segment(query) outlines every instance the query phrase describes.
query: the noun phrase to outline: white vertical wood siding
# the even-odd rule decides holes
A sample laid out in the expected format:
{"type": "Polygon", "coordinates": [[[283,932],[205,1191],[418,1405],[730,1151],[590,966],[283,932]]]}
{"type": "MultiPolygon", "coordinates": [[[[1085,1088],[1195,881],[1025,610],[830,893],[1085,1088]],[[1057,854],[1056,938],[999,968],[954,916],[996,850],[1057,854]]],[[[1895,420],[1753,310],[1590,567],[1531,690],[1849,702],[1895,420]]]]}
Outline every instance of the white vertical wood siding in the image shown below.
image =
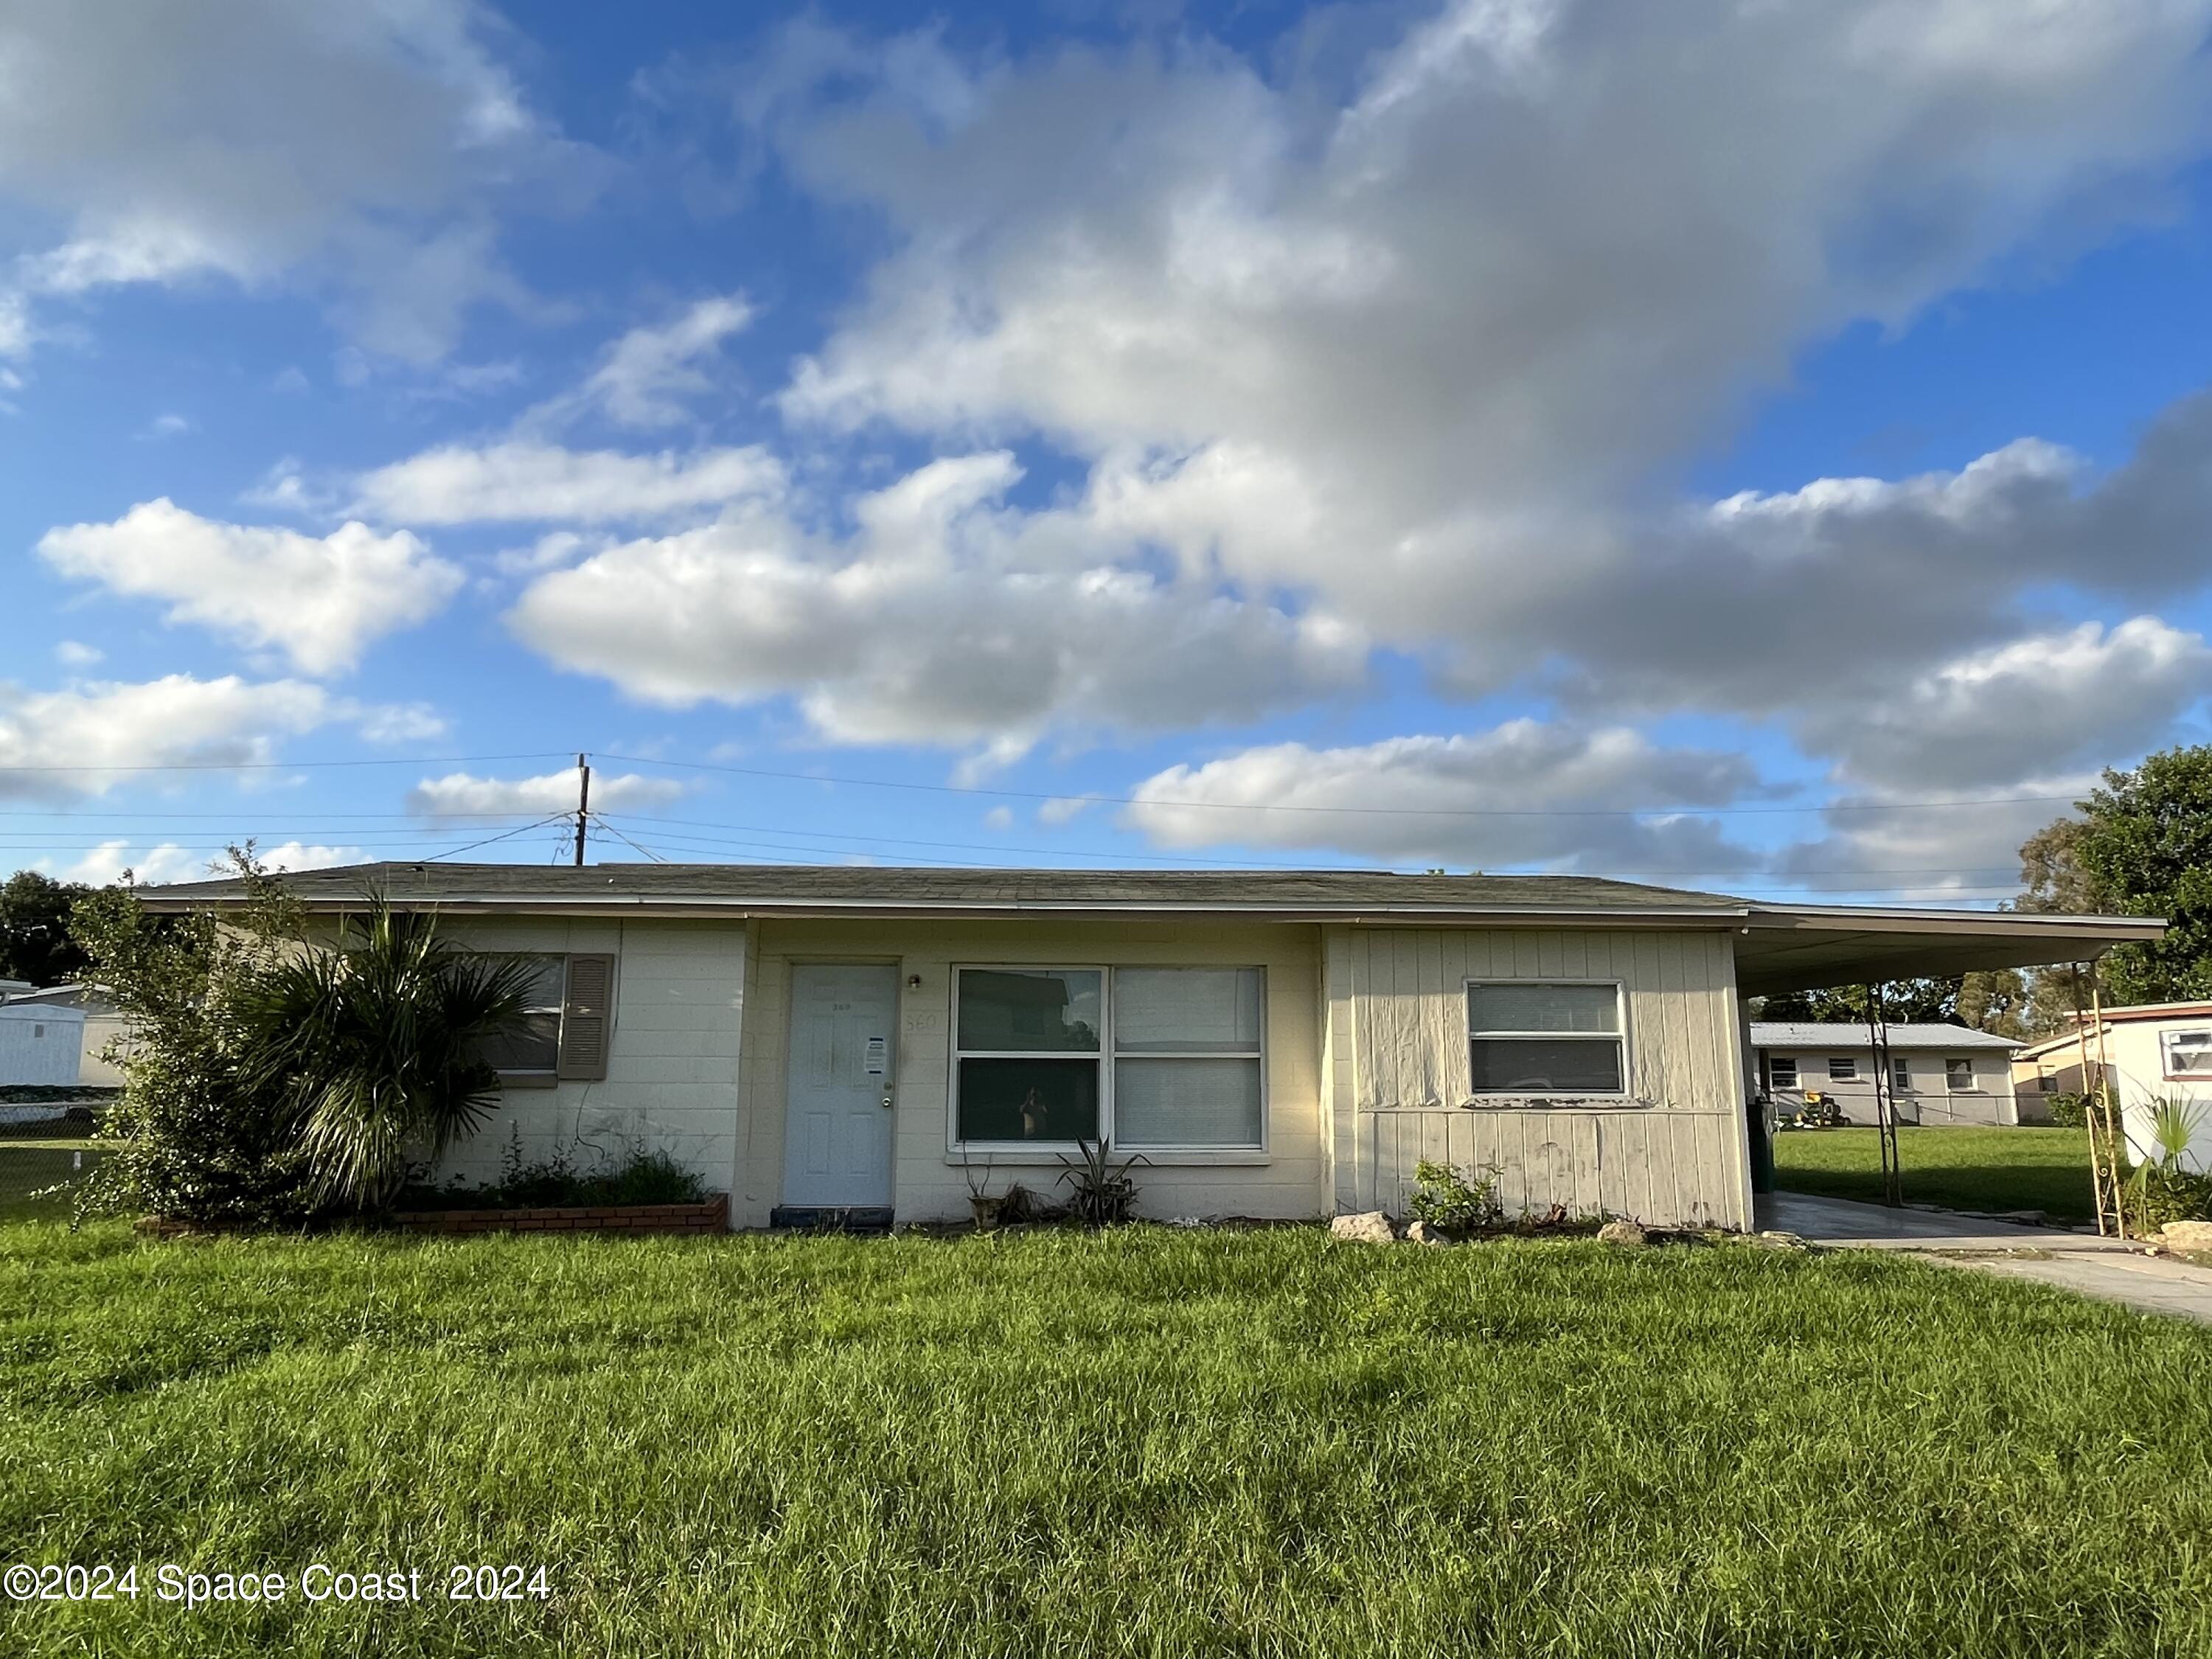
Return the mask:
{"type": "Polygon", "coordinates": [[[1508,1209],[1630,1215],[1661,1224],[1749,1226],[1751,1218],[1738,1001],[1729,936],[1716,931],[1326,928],[1328,1130],[1334,1153],[1336,1208],[1404,1212],[1420,1160],[1495,1166],[1508,1209]],[[1465,987],[1470,980],[1617,980],[1624,988],[1630,1101],[1527,1106],[1472,1092],[1465,987]]]}

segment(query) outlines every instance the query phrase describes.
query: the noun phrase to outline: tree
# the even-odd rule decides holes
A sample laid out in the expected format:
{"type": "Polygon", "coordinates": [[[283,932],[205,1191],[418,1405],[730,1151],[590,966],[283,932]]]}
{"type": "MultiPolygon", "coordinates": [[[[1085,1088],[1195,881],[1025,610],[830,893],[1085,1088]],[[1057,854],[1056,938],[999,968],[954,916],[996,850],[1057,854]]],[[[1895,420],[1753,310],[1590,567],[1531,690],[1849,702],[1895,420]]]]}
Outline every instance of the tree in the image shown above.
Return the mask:
{"type": "Polygon", "coordinates": [[[91,972],[130,1022],[131,1042],[117,1056],[125,1072],[125,1091],[98,1130],[111,1149],[82,1183],[79,1212],[145,1212],[204,1224],[265,1225],[304,1220],[319,1208],[310,1168],[284,1101],[257,1083],[245,1066],[236,1004],[243,985],[299,932],[298,908],[253,859],[250,848],[232,854],[250,896],[248,908],[223,926],[206,911],[178,915],[151,915],[127,884],[94,890],[77,902],[72,927],[90,957],[91,972]]]}
{"type": "Polygon", "coordinates": [[[2105,959],[2104,979],[2111,1000],[2125,1004],[2212,997],[2212,747],[2200,745],[2152,754],[2133,770],[2106,770],[2103,785],[2078,805],[2081,818],[2051,825],[2023,848],[2024,876],[2031,878],[2031,898],[2048,896],[2054,909],[2077,904],[2105,914],[2165,916],[2171,924],[2165,939],[2118,947],[2105,959]]]}
{"type": "MultiPolygon", "coordinates": [[[[1868,1017],[1868,996],[1864,986],[1847,986],[1814,991],[1784,994],[1766,999],[1759,1015],[1762,1020],[1864,1024],[1868,1017]]],[[[1885,987],[1882,1006],[1887,1021],[1896,1024],[1955,1024],[1961,982],[1959,978],[1933,977],[1892,981],[1885,987]]]]}
{"type": "Polygon", "coordinates": [[[113,1149],[85,1181],[85,1211],[138,1211],[201,1224],[266,1226],[387,1205],[416,1152],[435,1154],[479,1124],[495,1102],[496,1074],[481,1055],[483,1044],[520,1023],[532,970],[518,959],[465,955],[439,938],[433,918],[398,914],[380,899],[336,940],[315,929],[278,878],[258,865],[250,845],[231,854],[248,902],[219,923],[210,912],[150,915],[129,886],[96,890],[78,904],[75,922],[99,980],[131,1023],[124,1097],[100,1127],[113,1149]]]}
{"type": "Polygon", "coordinates": [[[70,918],[76,902],[94,890],[84,884],[58,880],[34,870],[21,870],[0,884],[0,977],[23,980],[41,987],[67,982],[83,975],[87,957],[70,933],[70,918]]]}
{"type": "Polygon", "coordinates": [[[520,1025],[535,975],[522,959],[461,952],[440,935],[434,915],[397,911],[382,896],[372,896],[365,917],[349,920],[334,947],[290,951],[262,964],[245,981],[237,1001],[245,1071],[253,1092],[282,1102],[322,1194],[360,1210],[380,1211],[396,1196],[415,1152],[437,1158],[453,1141],[474,1133],[498,1103],[498,1074],[483,1056],[485,1043],[520,1025]]]}

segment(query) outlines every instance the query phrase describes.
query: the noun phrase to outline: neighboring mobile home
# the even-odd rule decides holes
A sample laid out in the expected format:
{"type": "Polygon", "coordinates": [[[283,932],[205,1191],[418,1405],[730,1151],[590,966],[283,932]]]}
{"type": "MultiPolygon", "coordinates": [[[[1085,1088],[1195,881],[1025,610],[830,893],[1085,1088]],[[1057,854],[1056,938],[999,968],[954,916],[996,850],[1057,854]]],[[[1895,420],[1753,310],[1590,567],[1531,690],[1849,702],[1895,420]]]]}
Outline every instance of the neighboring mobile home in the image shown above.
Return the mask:
{"type": "MultiPolygon", "coordinates": [[[[2012,1039],[1948,1024],[1892,1024],[1884,1031],[1890,1070],[1890,1094],[1899,1121],[1910,1124],[2018,1124],[2010,1057],[2021,1044],[2012,1039]]],[[[1804,1107],[1809,1092],[1832,1102],[1855,1125],[1875,1123],[1875,1053],[1865,1024],[1752,1023],[1749,1036],[1756,1052],[1757,1074],[1779,1111],[1790,1112],[1804,1107]]]]}
{"type": "MultiPolygon", "coordinates": [[[[573,868],[395,863],[289,877],[310,914],[336,918],[377,890],[404,908],[435,908],[466,946],[540,959],[533,1025],[501,1055],[507,1093],[500,1119],[448,1164],[470,1178],[492,1175],[511,1136],[528,1158],[574,1145],[645,1144],[672,1152],[730,1195],[732,1225],[754,1227],[842,1210],[921,1221],[963,1218],[973,1187],[1051,1191],[1079,1139],[1108,1138],[1116,1152],[1139,1153],[1140,1214],[1298,1218],[1376,1208],[1402,1212],[1421,1159],[1498,1166],[1507,1205],[1743,1227],[1752,1223],[1747,1103],[1757,1090],[1744,1000],[1793,989],[2082,957],[2163,931],[2155,921],[1785,905],[1577,877],[602,865],[573,868]]],[[[156,909],[240,904],[234,881],[145,890],[156,909]]]]}
{"type": "Polygon", "coordinates": [[[2185,1164],[2197,1170],[2212,1169],[2212,1003],[2197,1001],[2133,1006],[2104,1009],[2101,1032],[2093,1019],[2063,1034],[2021,1048],[2014,1056],[2015,1079],[2025,1100],[2084,1091],[2083,1060],[2105,1066],[2121,1109],[2132,1156],[2152,1156],[2151,1112],[2159,1100],[2181,1101],[2197,1120],[2185,1164]]]}
{"type": "Polygon", "coordinates": [[[71,1007],[51,1008],[34,1002],[19,1002],[13,997],[0,1004],[0,1085],[67,1086],[79,1083],[84,1019],[83,1011],[71,1007]]]}
{"type": "Polygon", "coordinates": [[[112,999],[98,988],[80,983],[67,983],[52,987],[26,989],[7,996],[5,1006],[72,1011],[80,1025],[78,1073],[68,1081],[88,1086],[118,1088],[124,1081],[122,1070],[111,1053],[119,1040],[127,1046],[130,1022],[118,1011],[112,999]]]}

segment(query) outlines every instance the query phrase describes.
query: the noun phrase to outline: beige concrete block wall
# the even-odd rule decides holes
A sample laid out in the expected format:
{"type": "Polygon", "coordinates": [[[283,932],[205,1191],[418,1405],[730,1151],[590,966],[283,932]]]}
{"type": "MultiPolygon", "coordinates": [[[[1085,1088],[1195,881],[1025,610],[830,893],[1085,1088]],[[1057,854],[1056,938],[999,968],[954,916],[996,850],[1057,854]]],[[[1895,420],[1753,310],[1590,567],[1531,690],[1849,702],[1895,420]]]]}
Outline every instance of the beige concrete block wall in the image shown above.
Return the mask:
{"type": "Polygon", "coordinates": [[[443,924],[458,943],[473,950],[539,952],[612,952],[617,957],[607,1077],[603,1081],[562,1083],[551,1088],[508,1089],[486,1129],[449,1155],[441,1172],[473,1182],[495,1178],[509,1139],[517,1138],[526,1160],[567,1152],[582,1165],[633,1145],[665,1152],[696,1171],[712,1192],[732,1189],[738,1151],[737,1093],[745,988],[745,928],[728,921],[456,918],[443,924]]]}
{"type": "Polygon", "coordinates": [[[1740,1012],[1730,936],[1717,931],[1334,927],[1325,930],[1330,1070],[1325,1114],[1335,1153],[1335,1207],[1405,1212],[1420,1160],[1497,1166],[1506,1206],[1541,1213],[1555,1202],[1580,1215],[1602,1211],[1660,1223],[1748,1226],[1752,1221],[1740,1012]],[[1527,1103],[1471,1092],[1465,988],[1470,980],[1615,980],[1626,992],[1630,1099],[1624,1101],[1527,1103]]]}
{"type": "MultiPolygon", "coordinates": [[[[1266,1063],[1267,1146],[1265,1153],[1160,1154],[1134,1171],[1142,1216],[1234,1215],[1299,1219],[1328,1213],[1327,1170],[1319,1115],[1321,1044],[1318,933],[1312,927],[1044,921],[765,921],[756,924],[757,959],[744,1036],[742,1179],[733,1207],[733,1225],[763,1226],[781,1194],[787,1089],[789,969],[793,961],[882,962],[896,966],[902,989],[893,1073],[896,1100],[893,1208],[902,1220],[959,1220],[969,1214],[967,1170],[950,1151],[951,985],[955,964],[1018,963],[1060,966],[1256,965],[1267,969],[1266,1063]]],[[[989,1182],[995,1192],[1014,1181],[1050,1194],[1062,1166],[1050,1155],[1020,1163],[995,1155],[989,1182]]]]}

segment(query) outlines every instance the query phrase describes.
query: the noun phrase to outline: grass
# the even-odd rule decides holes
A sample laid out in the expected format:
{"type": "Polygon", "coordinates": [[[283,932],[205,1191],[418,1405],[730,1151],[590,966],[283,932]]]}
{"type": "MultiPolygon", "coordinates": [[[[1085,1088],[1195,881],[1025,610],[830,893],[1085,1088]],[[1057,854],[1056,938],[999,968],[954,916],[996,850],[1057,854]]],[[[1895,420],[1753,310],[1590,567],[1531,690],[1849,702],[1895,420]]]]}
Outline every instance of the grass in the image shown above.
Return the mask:
{"type": "Polygon", "coordinates": [[[1313,1230],[922,1238],[135,1240],[121,1229],[0,1228],[0,1539],[21,1559],[257,1571],[421,1569],[434,1591],[450,1563],[543,1565],[553,1595],[508,1604],[173,1606],[154,1601],[0,1607],[0,1651],[134,1655],[1497,1655],[2203,1654],[2211,1645],[2212,1508],[2212,1332],[1985,1277],[1869,1254],[1782,1255],[1738,1246],[1620,1252],[1587,1241],[1526,1241],[1439,1250],[1331,1244],[1313,1230]]]}
{"type": "MultiPolygon", "coordinates": [[[[2040,1208],[2056,1220],[2094,1220],[2086,1132],[2043,1127],[1902,1127],[1897,1133],[1905,1198],[1951,1207],[1988,1212],[2040,1208]]],[[[1774,1140],[1777,1185],[1785,1190],[1879,1203],[1882,1197],[1877,1133],[1873,1127],[1778,1133],[1774,1140]]]]}
{"type": "Polygon", "coordinates": [[[107,1153],[104,1144],[83,1138],[49,1133],[37,1136],[16,1135],[0,1137],[0,1223],[32,1219],[64,1219],[70,1214],[71,1199],[67,1193],[38,1198],[32,1195],[72,1180],[93,1166],[107,1153]]]}

